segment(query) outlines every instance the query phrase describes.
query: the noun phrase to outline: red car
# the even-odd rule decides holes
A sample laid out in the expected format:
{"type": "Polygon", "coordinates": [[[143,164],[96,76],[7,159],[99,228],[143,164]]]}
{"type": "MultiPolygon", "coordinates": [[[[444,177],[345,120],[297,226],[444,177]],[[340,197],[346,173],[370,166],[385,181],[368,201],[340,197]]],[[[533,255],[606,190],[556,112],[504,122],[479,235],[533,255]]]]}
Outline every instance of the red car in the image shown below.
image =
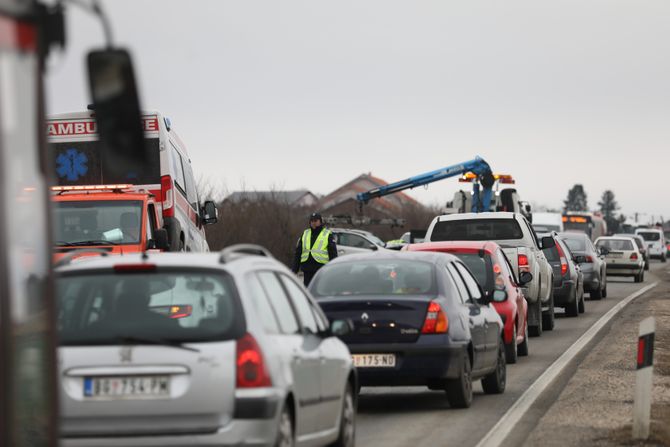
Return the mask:
{"type": "MultiPolygon", "coordinates": [[[[495,242],[485,241],[450,241],[448,242],[432,242],[408,245],[404,250],[413,251],[432,251],[450,253],[461,259],[471,271],[482,287],[486,294],[492,294],[495,289],[506,290],[506,300],[498,302],[494,301],[493,306],[501,317],[504,324],[503,336],[507,363],[516,363],[518,356],[528,356],[527,303],[520,288],[521,284],[513,273],[513,269],[499,245],[495,242]]],[[[529,273],[524,272],[523,282],[530,282],[529,273]]]]}

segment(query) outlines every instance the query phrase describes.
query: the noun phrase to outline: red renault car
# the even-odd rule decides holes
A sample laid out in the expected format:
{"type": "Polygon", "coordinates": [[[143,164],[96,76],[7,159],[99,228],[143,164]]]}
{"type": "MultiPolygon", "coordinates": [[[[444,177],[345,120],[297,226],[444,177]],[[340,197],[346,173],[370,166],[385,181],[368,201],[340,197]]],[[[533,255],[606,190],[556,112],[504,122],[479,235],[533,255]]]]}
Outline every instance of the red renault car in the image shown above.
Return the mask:
{"type": "Polygon", "coordinates": [[[503,336],[507,363],[516,363],[518,356],[528,356],[527,303],[519,286],[532,280],[532,275],[528,272],[523,272],[522,277],[517,279],[509,262],[499,245],[495,242],[485,241],[449,241],[447,242],[432,242],[408,245],[404,250],[411,251],[430,251],[450,253],[460,258],[471,271],[480,284],[485,294],[492,295],[494,290],[498,289],[506,291],[506,297],[504,301],[493,301],[493,305],[503,321],[504,325],[503,336]]]}

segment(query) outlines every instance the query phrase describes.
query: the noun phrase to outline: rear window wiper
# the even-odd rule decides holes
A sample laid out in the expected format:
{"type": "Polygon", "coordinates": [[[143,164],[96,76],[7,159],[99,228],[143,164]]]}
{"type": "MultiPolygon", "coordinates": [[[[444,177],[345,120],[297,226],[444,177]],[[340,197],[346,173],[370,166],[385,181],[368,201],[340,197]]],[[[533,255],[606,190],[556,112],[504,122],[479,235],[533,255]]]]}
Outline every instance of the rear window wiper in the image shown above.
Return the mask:
{"type": "Polygon", "coordinates": [[[64,244],[68,246],[78,246],[99,245],[118,245],[118,243],[113,241],[103,240],[99,239],[101,240],[92,240],[80,241],[65,243],[64,244]]]}
{"type": "Polygon", "coordinates": [[[130,336],[120,337],[119,340],[122,344],[144,344],[166,346],[200,353],[199,349],[183,345],[181,342],[159,338],[149,338],[130,336]]]}
{"type": "Polygon", "coordinates": [[[75,244],[65,241],[56,241],[55,244],[57,246],[74,246],[75,244]]]}

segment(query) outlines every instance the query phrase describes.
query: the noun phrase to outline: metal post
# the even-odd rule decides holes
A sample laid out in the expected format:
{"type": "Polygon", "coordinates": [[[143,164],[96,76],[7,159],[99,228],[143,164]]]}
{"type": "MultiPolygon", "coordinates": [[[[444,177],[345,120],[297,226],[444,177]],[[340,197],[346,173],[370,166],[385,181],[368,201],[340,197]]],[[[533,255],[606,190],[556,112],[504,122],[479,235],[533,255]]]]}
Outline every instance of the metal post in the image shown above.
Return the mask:
{"type": "Polygon", "coordinates": [[[654,317],[650,317],[640,322],[637,355],[637,368],[634,400],[633,439],[648,439],[650,432],[651,394],[652,389],[653,369],[653,349],[655,329],[655,322],[654,317]]]}

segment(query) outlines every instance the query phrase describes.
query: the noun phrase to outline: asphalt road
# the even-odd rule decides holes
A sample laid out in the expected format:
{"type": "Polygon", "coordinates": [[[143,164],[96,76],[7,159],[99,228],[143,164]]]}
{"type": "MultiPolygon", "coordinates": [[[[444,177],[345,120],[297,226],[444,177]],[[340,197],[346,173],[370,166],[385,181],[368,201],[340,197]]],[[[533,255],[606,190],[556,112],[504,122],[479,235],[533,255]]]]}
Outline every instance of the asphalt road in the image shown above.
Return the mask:
{"type": "MultiPolygon", "coordinates": [[[[586,312],[577,318],[565,318],[557,309],[557,320],[555,330],[543,333],[541,337],[530,339],[529,357],[521,357],[516,365],[508,365],[506,392],[501,395],[484,395],[479,382],[475,384],[475,397],[471,408],[463,410],[450,408],[444,392],[431,391],[423,387],[401,387],[363,388],[360,397],[357,424],[357,445],[370,446],[430,446],[475,446],[534,381],[599,318],[621,300],[656,280],[654,272],[670,268],[670,264],[662,264],[658,261],[652,261],[651,270],[646,272],[644,283],[634,284],[631,278],[608,278],[608,298],[598,301],[586,300],[586,312]]],[[[527,417],[507,441],[517,440],[522,441],[541,417],[577,367],[580,360],[600,338],[596,338],[574,362],[574,367],[566,370],[532,408],[527,417]]]]}

